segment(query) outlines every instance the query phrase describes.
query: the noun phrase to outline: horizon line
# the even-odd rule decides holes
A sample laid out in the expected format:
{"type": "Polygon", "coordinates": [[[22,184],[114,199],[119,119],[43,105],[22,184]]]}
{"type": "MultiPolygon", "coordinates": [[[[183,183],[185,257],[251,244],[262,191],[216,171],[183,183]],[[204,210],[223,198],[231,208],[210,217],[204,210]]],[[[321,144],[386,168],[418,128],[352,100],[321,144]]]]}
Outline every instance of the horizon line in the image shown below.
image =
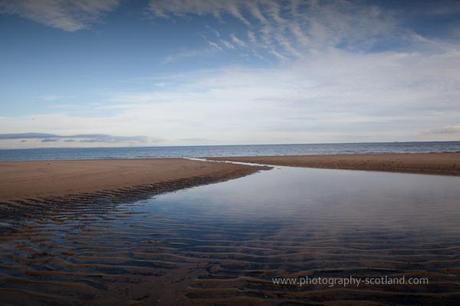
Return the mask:
{"type": "Polygon", "coordinates": [[[118,146],[108,146],[86,147],[42,147],[20,148],[0,148],[0,151],[13,150],[23,150],[46,149],[118,149],[141,148],[151,148],[186,147],[213,147],[236,146],[273,146],[280,145],[278,146],[289,145],[323,145],[358,144],[384,144],[407,143],[460,143],[460,140],[427,140],[423,141],[381,141],[347,142],[332,142],[316,143],[318,142],[310,143],[273,143],[251,144],[208,144],[186,145],[146,145],[118,146]]]}

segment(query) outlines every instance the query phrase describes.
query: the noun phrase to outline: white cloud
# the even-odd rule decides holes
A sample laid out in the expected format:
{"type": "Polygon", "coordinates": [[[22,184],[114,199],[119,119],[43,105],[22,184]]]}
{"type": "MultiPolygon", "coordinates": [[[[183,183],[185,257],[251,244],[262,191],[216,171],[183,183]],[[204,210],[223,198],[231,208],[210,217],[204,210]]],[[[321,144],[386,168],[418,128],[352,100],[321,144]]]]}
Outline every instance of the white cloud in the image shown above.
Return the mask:
{"type": "MultiPolygon", "coordinates": [[[[359,5],[351,1],[241,1],[172,0],[168,1],[151,1],[150,8],[156,17],[164,17],[190,15],[231,16],[246,26],[242,33],[211,30],[214,40],[204,37],[211,53],[227,48],[237,52],[247,50],[260,57],[270,54],[280,61],[268,68],[258,69],[234,67],[193,72],[156,79],[151,91],[132,93],[119,93],[91,109],[80,109],[79,113],[92,114],[85,117],[71,111],[30,116],[0,118],[0,133],[36,131],[68,135],[96,133],[128,136],[141,135],[163,139],[162,144],[203,144],[204,138],[208,144],[333,142],[428,140],[458,140],[460,121],[460,46],[454,42],[429,39],[399,26],[398,15],[373,6],[359,5]],[[383,42],[387,49],[371,52],[367,51],[383,42]],[[389,51],[394,41],[406,47],[389,51]],[[282,8],[279,3],[288,4],[282,8]]],[[[185,50],[169,57],[165,62],[170,63],[180,59],[203,55],[203,51],[185,50]]]]}
{"type": "Polygon", "coordinates": [[[235,34],[231,34],[230,36],[231,40],[232,41],[234,45],[236,45],[240,47],[246,47],[246,43],[237,37],[235,34]]]}
{"type": "Polygon", "coordinates": [[[448,139],[455,140],[458,135],[454,133],[433,133],[447,126],[458,126],[460,115],[460,76],[457,72],[460,67],[460,51],[441,52],[429,55],[415,52],[409,53],[388,52],[375,54],[364,54],[332,49],[326,52],[274,68],[259,69],[229,68],[184,74],[176,77],[170,77],[163,81],[166,85],[150,92],[117,94],[100,109],[94,109],[95,114],[90,117],[81,117],[66,113],[17,118],[1,118],[0,132],[20,132],[37,131],[64,134],[98,133],[120,135],[146,135],[150,137],[164,139],[163,144],[195,144],[194,139],[208,139],[207,143],[219,144],[238,143],[275,143],[418,140],[448,139]],[[108,108],[116,112],[110,116],[103,114],[108,108]]]}
{"type": "Polygon", "coordinates": [[[101,16],[106,13],[111,11],[118,6],[120,0],[74,0],[70,1],[62,0],[16,0],[12,1],[6,0],[0,0],[0,13],[7,14],[14,14],[53,27],[66,31],[76,31],[87,27],[91,23],[98,21],[101,16]]]}

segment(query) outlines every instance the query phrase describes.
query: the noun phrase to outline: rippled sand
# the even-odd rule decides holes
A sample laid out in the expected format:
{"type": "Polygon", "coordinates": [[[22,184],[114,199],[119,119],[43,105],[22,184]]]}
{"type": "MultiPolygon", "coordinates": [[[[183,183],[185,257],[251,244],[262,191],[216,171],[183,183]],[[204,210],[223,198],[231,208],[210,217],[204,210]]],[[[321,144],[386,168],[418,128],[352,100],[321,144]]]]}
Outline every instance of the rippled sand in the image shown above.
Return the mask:
{"type": "Polygon", "coordinates": [[[293,305],[455,305],[460,299],[460,202],[460,178],[438,176],[292,168],[279,168],[227,182],[187,189],[131,203],[116,204],[109,201],[76,203],[24,221],[13,228],[3,225],[0,241],[0,304],[58,305],[62,304],[115,305],[179,305],[184,304],[201,305],[270,304],[293,305]],[[429,277],[429,285],[339,287],[274,285],[271,278],[279,276],[306,276],[314,277],[419,276],[429,277]]]}
{"type": "Polygon", "coordinates": [[[253,167],[224,163],[215,163],[176,158],[164,158],[162,159],[88,160],[66,160],[11,162],[0,162],[0,202],[12,202],[26,204],[26,202],[44,202],[44,200],[66,200],[70,197],[76,198],[80,197],[87,198],[93,194],[99,198],[105,195],[123,195],[132,194],[151,188],[155,185],[167,186],[171,185],[187,185],[183,182],[189,182],[188,186],[197,185],[208,182],[214,182],[242,176],[253,173],[261,169],[253,167]]]}

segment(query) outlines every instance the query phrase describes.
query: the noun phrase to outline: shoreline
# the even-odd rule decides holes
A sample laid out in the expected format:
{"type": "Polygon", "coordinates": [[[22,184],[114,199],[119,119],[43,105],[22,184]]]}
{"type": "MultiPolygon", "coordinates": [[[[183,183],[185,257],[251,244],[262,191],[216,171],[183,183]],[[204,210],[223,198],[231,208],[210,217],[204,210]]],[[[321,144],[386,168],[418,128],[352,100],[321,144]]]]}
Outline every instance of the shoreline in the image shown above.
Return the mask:
{"type": "Polygon", "coordinates": [[[460,153],[457,152],[453,153],[447,152],[445,153],[388,153],[350,154],[316,155],[253,156],[237,157],[209,157],[208,160],[223,161],[231,161],[281,166],[333,169],[350,170],[378,171],[403,173],[460,176],[460,153]]]}
{"type": "Polygon", "coordinates": [[[231,161],[283,166],[334,169],[378,171],[408,173],[460,176],[460,153],[385,153],[379,154],[302,155],[286,156],[209,157],[206,161],[181,158],[88,160],[20,161],[10,161],[0,162],[0,218],[28,214],[33,215],[35,210],[43,211],[51,207],[62,207],[70,203],[87,204],[99,201],[112,202],[127,202],[147,198],[157,194],[195,186],[219,182],[245,176],[270,167],[264,166],[252,166],[228,163],[217,163],[212,161],[231,161]]]}
{"type": "Polygon", "coordinates": [[[160,193],[174,191],[185,188],[219,182],[242,177],[267,168],[224,163],[220,163],[173,158],[164,159],[120,160],[95,160],[0,162],[0,219],[13,218],[20,216],[36,215],[38,211],[43,212],[54,209],[59,209],[69,205],[85,205],[97,202],[129,202],[147,198],[160,193]]]}

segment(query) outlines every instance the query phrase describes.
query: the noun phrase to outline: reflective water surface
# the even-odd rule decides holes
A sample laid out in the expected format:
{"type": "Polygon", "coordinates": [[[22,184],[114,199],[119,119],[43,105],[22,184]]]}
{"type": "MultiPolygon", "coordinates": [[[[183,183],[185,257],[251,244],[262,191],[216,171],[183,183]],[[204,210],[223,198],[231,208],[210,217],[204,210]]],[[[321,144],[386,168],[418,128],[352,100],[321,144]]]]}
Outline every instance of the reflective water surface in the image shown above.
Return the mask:
{"type": "Polygon", "coordinates": [[[267,304],[298,305],[456,305],[460,299],[460,178],[440,176],[280,167],[231,181],[188,189],[133,203],[117,204],[109,203],[63,209],[50,215],[31,220],[11,233],[2,235],[0,241],[0,305],[17,304],[18,300],[36,305],[101,304],[119,305],[186,304],[204,305],[267,304]],[[429,284],[338,286],[273,284],[273,277],[339,278],[344,277],[422,277],[429,280],[429,284]]]}
{"type": "Polygon", "coordinates": [[[23,149],[0,149],[0,161],[11,160],[21,161],[28,160],[70,160],[93,159],[120,159],[143,158],[176,157],[202,157],[257,156],[299,155],[326,154],[356,154],[379,153],[413,153],[444,152],[460,152],[460,141],[447,141],[445,142],[392,142],[370,143],[339,143],[317,144],[279,144],[257,145],[231,145],[175,146],[135,147],[91,148],[45,148],[23,149]]]}

